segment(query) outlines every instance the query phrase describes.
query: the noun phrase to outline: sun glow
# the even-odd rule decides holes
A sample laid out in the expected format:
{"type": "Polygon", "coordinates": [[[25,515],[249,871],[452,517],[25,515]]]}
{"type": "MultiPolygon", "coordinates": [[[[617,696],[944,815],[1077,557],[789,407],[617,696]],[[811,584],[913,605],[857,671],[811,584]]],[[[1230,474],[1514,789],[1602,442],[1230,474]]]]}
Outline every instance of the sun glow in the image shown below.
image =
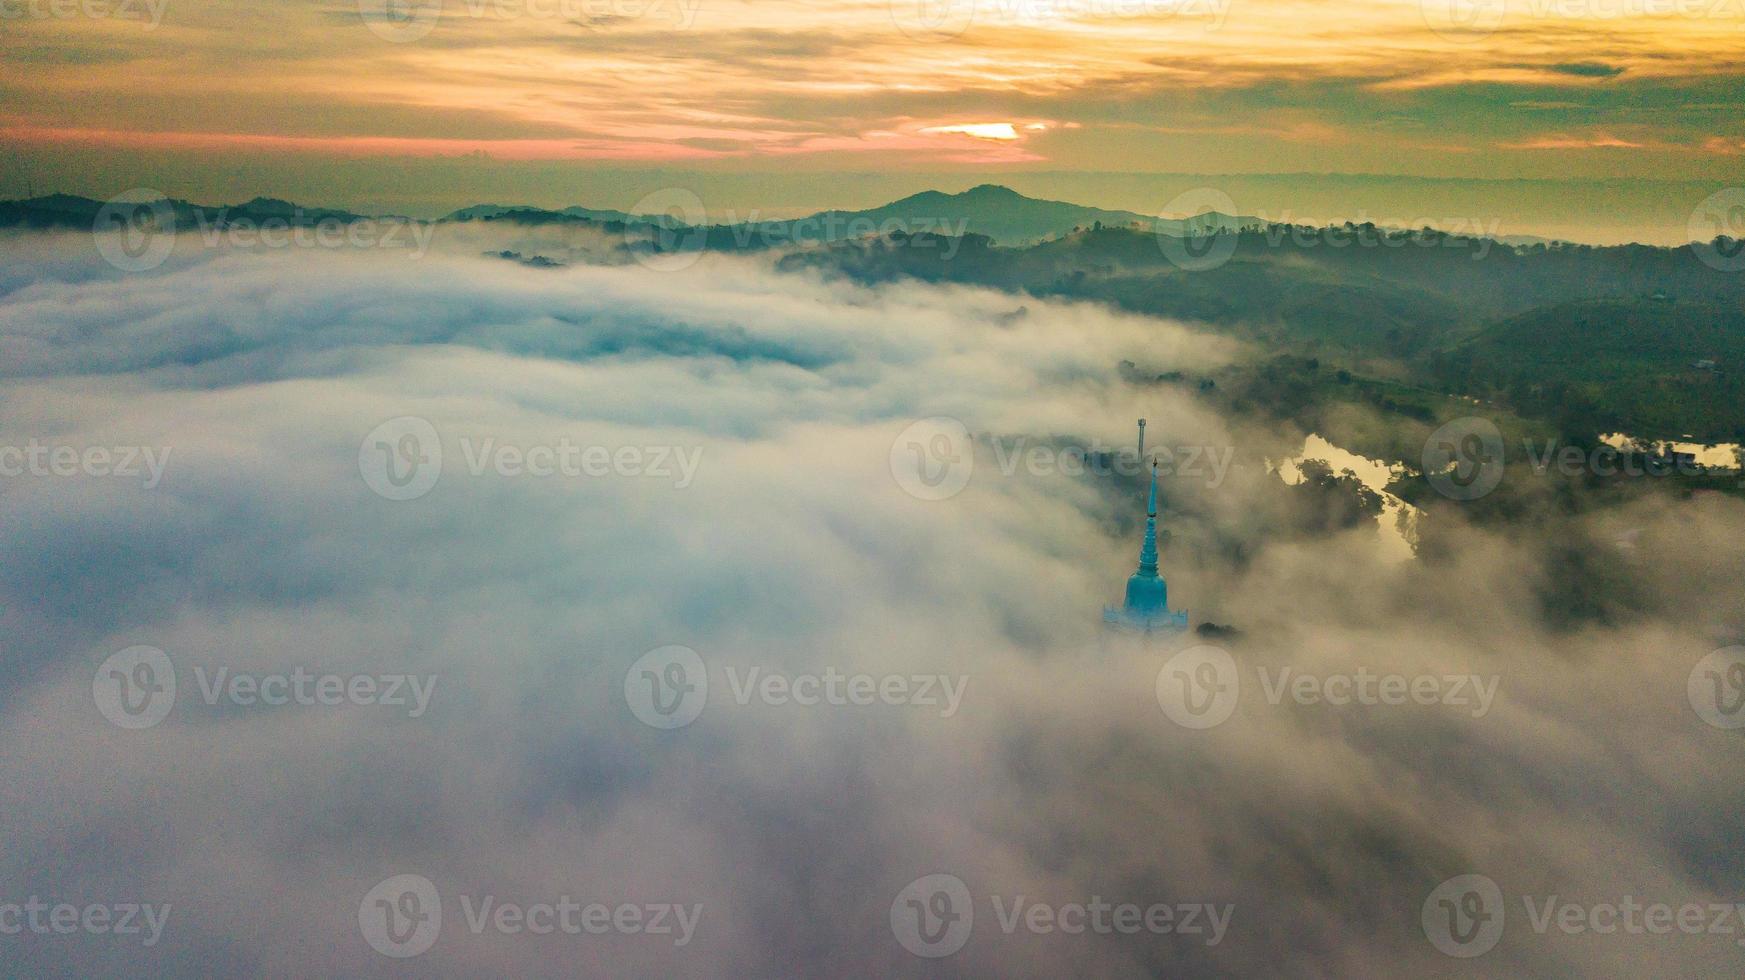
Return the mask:
{"type": "Polygon", "coordinates": [[[944,126],[928,127],[921,130],[924,134],[958,134],[980,139],[1003,141],[1012,141],[1020,138],[1015,126],[1011,123],[975,123],[944,126]]]}

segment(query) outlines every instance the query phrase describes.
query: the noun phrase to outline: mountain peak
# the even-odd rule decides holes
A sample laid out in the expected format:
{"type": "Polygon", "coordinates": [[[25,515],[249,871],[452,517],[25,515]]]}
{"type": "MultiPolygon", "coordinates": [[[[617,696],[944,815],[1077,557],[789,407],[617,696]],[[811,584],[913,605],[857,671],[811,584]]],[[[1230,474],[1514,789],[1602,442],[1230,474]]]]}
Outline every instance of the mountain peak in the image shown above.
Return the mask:
{"type": "Polygon", "coordinates": [[[1023,195],[1008,187],[996,184],[986,183],[971,188],[956,196],[962,198],[973,198],[991,201],[1003,200],[1007,201],[1027,199],[1023,195]]]}
{"type": "Polygon", "coordinates": [[[257,212],[289,213],[296,210],[296,206],[290,202],[284,200],[262,196],[258,196],[237,207],[240,209],[257,212]]]}

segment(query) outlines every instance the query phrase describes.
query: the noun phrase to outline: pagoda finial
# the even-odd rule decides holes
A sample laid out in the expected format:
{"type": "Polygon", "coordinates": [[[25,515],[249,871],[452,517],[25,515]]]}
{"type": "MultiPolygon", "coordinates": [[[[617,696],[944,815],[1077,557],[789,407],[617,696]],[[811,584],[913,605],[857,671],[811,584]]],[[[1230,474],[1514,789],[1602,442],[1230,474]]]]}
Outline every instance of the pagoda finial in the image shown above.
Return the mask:
{"type": "Polygon", "coordinates": [[[1151,478],[1147,513],[1148,517],[1156,518],[1157,510],[1157,461],[1153,457],[1151,468],[1151,478]]]}
{"type": "Polygon", "coordinates": [[[1156,544],[1156,516],[1157,466],[1154,458],[1152,468],[1146,525],[1137,577],[1156,578],[1158,574],[1158,554],[1156,544]]]}
{"type": "Polygon", "coordinates": [[[1144,537],[1137,570],[1127,581],[1125,601],[1121,607],[1105,608],[1104,621],[1119,628],[1140,630],[1144,632],[1178,632],[1188,628],[1188,613],[1170,611],[1168,604],[1168,587],[1158,570],[1159,557],[1156,538],[1158,462],[1154,456],[1151,462],[1151,475],[1144,537]]]}

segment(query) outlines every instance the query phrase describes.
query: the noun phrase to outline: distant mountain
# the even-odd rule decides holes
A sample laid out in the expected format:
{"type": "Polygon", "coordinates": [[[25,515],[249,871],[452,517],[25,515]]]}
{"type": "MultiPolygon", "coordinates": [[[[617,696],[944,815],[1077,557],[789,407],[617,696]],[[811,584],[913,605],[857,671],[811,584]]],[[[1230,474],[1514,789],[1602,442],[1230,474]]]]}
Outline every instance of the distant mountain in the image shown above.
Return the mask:
{"type": "MultiPolygon", "coordinates": [[[[951,236],[982,235],[1003,246],[1026,245],[1067,234],[1081,228],[1137,226],[1145,230],[1180,234],[1188,222],[1116,210],[1107,210],[1068,203],[1030,198],[1002,185],[984,184],[956,194],[928,190],[875,208],[856,211],[830,210],[792,221],[759,223],[761,229],[789,228],[789,238],[804,242],[838,241],[891,231],[916,232],[928,231],[951,236]]],[[[1236,228],[1255,220],[1210,213],[1193,220],[1194,229],[1236,228]]]]}
{"type": "MultiPolygon", "coordinates": [[[[299,226],[309,226],[325,221],[348,223],[367,217],[339,209],[303,207],[280,199],[257,197],[243,204],[223,206],[203,206],[172,198],[161,199],[174,211],[179,225],[190,228],[206,225],[247,222],[257,225],[269,220],[280,221],[299,226]]],[[[24,200],[0,202],[0,227],[17,226],[36,228],[68,228],[88,231],[93,228],[106,202],[73,195],[56,194],[24,200]]]]}
{"type": "Polygon", "coordinates": [[[257,197],[241,205],[200,209],[209,212],[217,212],[232,220],[247,219],[256,222],[271,218],[281,219],[294,224],[312,224],[328,220],[348,222],[362,219],[366,216],[339,209],[303,207],[281,199],[257,197]]]}
{"type": "MultiPolygon", "coordinates": [[[[1003,186],[984,184],[956,194],[928,190],[875,208],[860,210],[831,209],[800,218],[739,223],[731,226],[712,226],[707,240],[710,248],[753,248],[825,244],[896,232],[931,232],[954,237],[983,236],[1002,246],[1026,245],[1066,235],[1078,229],[1137,226],[1144,230],[1180,235],[1190,228],[1198,232],[1254,226],[1259,221],[1211,212],[1186,221],[1030,198],[1003,186]]],[[[614,210],[599,210],[573,206],[559,210],[486,204],[458,210],[445,217],[444,221],[506,221],[525,224],[549,224],[566,218],[674,227],[677,223],[666,215],[634,215],[614,210]]]]}
{"type": "Polygon", "coordinates": [[[449,222],[457,221],[496,220],[517,214],[538,215],[559,215],[593,221],[604,222],[611,221],[626,222],[632,220],[634,216],[622,211],[608,209],[603,210],[572,206],[555,211],[529,206],[503,206],[491,204],[480,204],[454,211],[438,220],[449,222]]]}
{"type": "Polygon", "coordinates": [[[18,226],[41,229],[56,228],[76,228],[88,231],[93,227],[103,202],[72,195],[54,194],[24,200],[0,202],[0,226],[18,226]]]}

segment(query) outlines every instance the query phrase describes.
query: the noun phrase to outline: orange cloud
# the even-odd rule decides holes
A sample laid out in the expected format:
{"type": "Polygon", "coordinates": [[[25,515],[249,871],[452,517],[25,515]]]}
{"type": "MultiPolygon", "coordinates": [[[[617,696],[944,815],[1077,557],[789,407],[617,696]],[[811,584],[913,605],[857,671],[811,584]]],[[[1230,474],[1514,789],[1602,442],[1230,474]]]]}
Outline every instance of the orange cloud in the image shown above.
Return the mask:
{"type": "Polygon", "coordinates": [[[1549,150],[1568,150],[1606,148],[1621,148],[1628,149],[1643,148],[1649,144],[1624,139],[1604,133],[1596,133],[1591,135],[1581,136],[1562,134],[1552,134],[1519,142],[1499,144],[1504,149],[1549,150]]]}

